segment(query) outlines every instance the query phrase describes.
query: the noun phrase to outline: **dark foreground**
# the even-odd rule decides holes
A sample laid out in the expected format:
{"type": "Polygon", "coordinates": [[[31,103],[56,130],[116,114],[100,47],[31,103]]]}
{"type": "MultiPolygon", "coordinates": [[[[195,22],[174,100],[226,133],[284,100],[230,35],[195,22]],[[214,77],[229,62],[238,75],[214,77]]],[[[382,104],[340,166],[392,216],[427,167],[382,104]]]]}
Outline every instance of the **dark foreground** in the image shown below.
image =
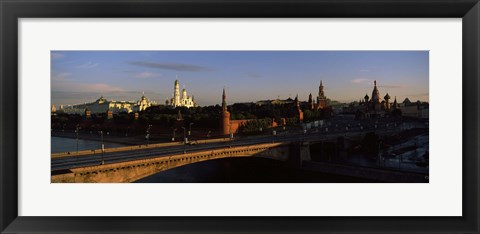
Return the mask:
{"type": "Polygon", "coordinates": [[[176,168],[153,175],[136,181],[138,183],[324,183],[361,183],[370,182],[374,183],[379,181],[370,180],[359,178],[349,177],[302,170],[289,167],[284,162],[269,159],[252,157],[246,158],[242,157],[240,158],[227,158],[202,162],[176,168]]]}

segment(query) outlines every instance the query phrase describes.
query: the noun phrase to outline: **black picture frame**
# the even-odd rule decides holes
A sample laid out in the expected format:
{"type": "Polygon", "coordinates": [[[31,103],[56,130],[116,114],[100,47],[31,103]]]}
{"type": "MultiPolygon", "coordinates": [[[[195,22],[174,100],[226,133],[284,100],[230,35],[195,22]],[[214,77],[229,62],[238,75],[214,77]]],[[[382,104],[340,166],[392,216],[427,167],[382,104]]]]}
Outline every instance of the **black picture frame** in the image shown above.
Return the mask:
{"type": "Polygon", "coordinates": [[[115,1],[69,0],[0,0],[1,32],[0,127],[0,210],[0,233],[171,233],[203,233],[220,232],[224,233],[243,232],[251,233],[312,232],[387,232],[391,233],[406,232],[424,233],[426,232],[479,233],[479,169],[478,152],[479,114],[478,110],[479,101],[480,13],[480,6],[477,0],[311,0],[257,0],[223,0],[146,0],[142,1],[128,0],[115,1]],[[78,17],[100,18],[113,17],[249,17],[286,17],[337,17],[438,18],[462,18],[463,68],[462,100],[463,114],[463,183],[463,217],[457,217],[30,217],[18,216],[18,110],[17,106],[18,88],[18,18],[37,18],[78,17]]]}

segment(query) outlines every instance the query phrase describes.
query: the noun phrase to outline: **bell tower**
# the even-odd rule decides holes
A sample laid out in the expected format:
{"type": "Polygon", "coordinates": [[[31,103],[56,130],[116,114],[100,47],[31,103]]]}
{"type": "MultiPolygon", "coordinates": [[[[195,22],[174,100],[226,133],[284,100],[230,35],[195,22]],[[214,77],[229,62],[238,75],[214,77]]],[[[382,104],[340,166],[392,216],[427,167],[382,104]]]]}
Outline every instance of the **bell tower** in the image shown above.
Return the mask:
{"type": "Polygon", "coordinates": [[[222,131],[223,135],[227,135],[230,134],[230,114],[227,109],[226,97],[225,88],[223,89],[222,100],[222,116],[221,121],[222,131]]]}

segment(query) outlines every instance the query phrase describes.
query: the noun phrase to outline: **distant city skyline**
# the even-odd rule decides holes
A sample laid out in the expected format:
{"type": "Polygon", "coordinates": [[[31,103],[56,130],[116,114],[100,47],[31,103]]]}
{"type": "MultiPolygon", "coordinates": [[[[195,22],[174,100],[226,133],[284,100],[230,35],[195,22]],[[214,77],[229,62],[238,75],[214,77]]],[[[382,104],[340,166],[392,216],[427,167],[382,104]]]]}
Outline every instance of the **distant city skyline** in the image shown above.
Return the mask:
{"type": "Polygon", "coordinates": [[[124,101],[134,101],[139,99],[144,91],[147,98],[162,105],[173,96],[174,81],[178,78],[182,87],[188,89],[188,95],[194,95],[197,103],[201,106],[221,104],[222,89],[226,87],[228,104],[243,102],[253,102],[261,100],[294,98],[298,94],[300,100],[305,101],[310,93],[316,98],[320,81],[323,80],[326,98],[343,102],[359,101],[366,94],[371,95],[375,79],[382,98],[387,92],[393,99],[396,95],[398,102],[408,97],[411,101],[429,101],[429,51],[51,51],[51,98],[54,105],[67,105],[92,102],[102,95],[109,100],[124,101]]]}

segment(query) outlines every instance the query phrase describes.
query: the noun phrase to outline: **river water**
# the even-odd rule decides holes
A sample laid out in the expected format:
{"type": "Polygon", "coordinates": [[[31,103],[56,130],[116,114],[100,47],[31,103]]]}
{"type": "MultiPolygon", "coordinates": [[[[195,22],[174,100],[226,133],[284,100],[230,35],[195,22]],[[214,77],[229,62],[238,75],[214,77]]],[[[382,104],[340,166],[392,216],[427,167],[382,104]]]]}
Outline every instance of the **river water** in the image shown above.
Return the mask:
{"type": "MultiPolygon", "coordinates": [[[[71,138],[57,137],[51,137],[51,153],[68,152],[75,152],[77,149],[77,143],[76,139],[71,138]]],[[[85,150],[100,149],[101,147],[101,142],[99,141],[95,141],[78,139],[78,149],[81,150],[85,150]]],[[[106,148],[120,147],[126,145],[115,143],[104,142],[106,148]]]]}
{"type": "Polygon", "coordinates": [[[168,170],[136,181],[136,183],[346,183],[369,182],[375,182],[368,180],[344,176],[334,175],[316,172],[305,171],[288,167],[285,163],[278,161],[264,158],[246,157],[240,157],[236,158],[228,158],[206,161],[192,164],[168,170]]]}

